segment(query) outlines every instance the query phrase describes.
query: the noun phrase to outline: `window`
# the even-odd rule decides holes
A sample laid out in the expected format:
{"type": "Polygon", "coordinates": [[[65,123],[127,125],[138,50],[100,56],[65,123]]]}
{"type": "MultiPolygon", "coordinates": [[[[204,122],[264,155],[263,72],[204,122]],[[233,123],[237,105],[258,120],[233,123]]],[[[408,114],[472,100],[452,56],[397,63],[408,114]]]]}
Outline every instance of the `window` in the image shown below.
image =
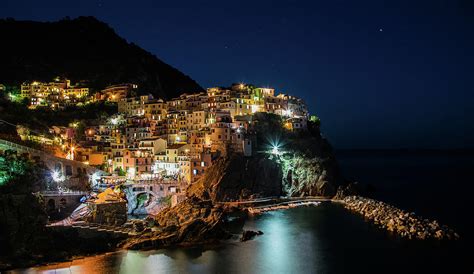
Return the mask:
{"type": "Polygon", "coordinates": [[[66,176],[72,176],[72,167],[70,165],[66,165],[66,169],[65,170],[66,176]]]}

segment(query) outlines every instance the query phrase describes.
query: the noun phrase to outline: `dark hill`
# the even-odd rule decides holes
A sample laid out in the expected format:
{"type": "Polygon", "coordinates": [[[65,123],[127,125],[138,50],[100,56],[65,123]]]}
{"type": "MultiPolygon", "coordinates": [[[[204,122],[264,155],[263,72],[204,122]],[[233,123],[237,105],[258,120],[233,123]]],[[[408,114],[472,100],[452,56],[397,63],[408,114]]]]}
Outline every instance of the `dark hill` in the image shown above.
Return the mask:
{"type": "Polygon", "coordinates": [[[73,81],[88,80],[91,87],[99,89],[111,84],[126,83],[138,83],[140,93],[151,93],[158,97],[167,98],[174,97],[184,92],[191,92],[204,90],[196,82],[186,75],[162,61],[150,53],[118,36],[112,28],[92,17],[79,17],[75,19],[65,19],[55,22],[16,21],[12,19],[0,19],[0,83],[16,85],[26,80],[50,81],[57,76],[67,77],[73,81]]]}

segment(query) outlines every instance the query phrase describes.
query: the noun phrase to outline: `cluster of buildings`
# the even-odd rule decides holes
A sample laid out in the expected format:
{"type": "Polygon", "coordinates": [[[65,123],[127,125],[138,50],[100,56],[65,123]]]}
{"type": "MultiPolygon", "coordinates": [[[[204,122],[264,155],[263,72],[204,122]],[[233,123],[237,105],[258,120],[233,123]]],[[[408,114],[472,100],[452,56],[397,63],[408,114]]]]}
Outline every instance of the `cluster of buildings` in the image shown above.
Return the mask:
{"type": "MultiPolygon", "coordinates": [[[[154,98],[150,95],[135,97],[122,97],[117,101],[118,114],[97,125],[85,126],[82,140],[76,140],[73,150],[66,148],[69,156],[76,160],[95,166],[99,166],[110,173],[116,174],[115,178],[122,180],[173,180],[188,184],[193,182],[203,175],[216,158],[231,151],[235,153],[241,153],[246,156],[254,154],[255,136],[252,131],[253,115],[258,112],[273,113],[284,117],[287,130],[302,130],[306,128],[308,113],[305,103],[301,99],[283,94],[275,95],[274,89],[260,88],[242,84],[235,84],[228,88],[209,88],[206,93],[184,94],[176,98],[166,101],[154,98]]],[[[75,140],[66,129],[66,137],[75,140]]]]}
{"type": "MultiPolygon", "coordinates": [[[[272,113],[282,117],[284,127],[291,131],[305,130],[307,126],[308,113],[305,103],[300,98],[283,94],[276,95],[273,88],[261,88],[243,84],[234,84],[228,88],[215,87],[199,93],[185,94],[167,101],[154,98],[150,95],[130,97],[137,85],[125,84],[109,87],[94,95],[92,100],[105,100],[117,103],[117,113],[106,120],[98,121],[94,124],[80,125],[73,123],[66,127],[52,127],[48,136],[36,135],[24,128],[18,128],[19,135],[26,140],[38,139],[42,143],[54,147],[56,156],[78,161],[91,166],[98,167],[111,175],[102,176],[102,181],[108,183],[132,182],[143,186],[165,182],[171,190],[194,182],[204,174],[217,158],[228,153],[240,153],[245,156],[252,156],[255,152],[256,142],[254,114],[260,112],[272,113]]],[[[55,96],[79,99],[85,97],[89,97],[87,88],[72,87],[66,79],[64,82],[24,84],[21,91],[24,98],[30,98],[34,102],[53,104],[55,96]],[[44,98],[40,101],[33,98],[44,98]]],[[[161,190],[162,185],[149,186],[161,190]]]]}
{"type": "Polygon", "coordinates": [[[31,82],[25,82],[21,85],[20,96],[21,99],[28,98],[30,108],[35,108],[39,106],[46,106],[57,109],[67,105],[76,104],[80,102],[84,102],[87,100],[89,93],[89,88],[80,84],[72,85],[70,80],[58,78],[50,82],[39,82],[35,81],[31,82]]]}
{"type": "Polygon", "coordinates": [[[17,97],[21,100],[28,99],[29,107],[33,109],[39,107],[46,107],[54,109],[62,109],[67,106],[86,104],[91,102],[104,101],[117,102],[126,97],[134,94],[135,90],[139,87],[135,84],[122,84],[110,86],[97,92],[92,92],[85,82],[82,82],[72,85],[70,80],[59,78],[59,77],[50,82],[28,81],[21,84],[20,93],[17,97]]]}

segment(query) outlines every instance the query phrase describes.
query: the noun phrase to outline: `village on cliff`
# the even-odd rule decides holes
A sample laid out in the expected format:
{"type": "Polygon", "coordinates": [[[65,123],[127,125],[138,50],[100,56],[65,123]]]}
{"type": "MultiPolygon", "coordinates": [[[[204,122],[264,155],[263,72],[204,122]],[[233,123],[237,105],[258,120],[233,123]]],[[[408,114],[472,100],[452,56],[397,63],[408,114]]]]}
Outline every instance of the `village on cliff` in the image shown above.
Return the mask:
{"type": "MultiPolygon", "coordinates": [[[[305,131],[309,120],[318,120],[315,116],[310,116],[303,100],[294,96],[283,94],[276,95],[274,89],[257,87],[241,83],[232,85],[228,88],[213,87],[204,92],[185,94],[167,101],[148,95],[136,96],[137,84],[125,84],[110,86],[93,94],[82,84],[71,85],[70,80],[58,78],[51,82],[28,82],[22,83],[20,94],[6,96],[12,101],[21,101],[27,104],[29,109],[48,109],[59,111],[69,106],[81,106],[96,102],[106,102],[117,107],[116,114],[100,119],[72,122],[67,126],[51,126],[48,133],[39,133],[26,127],[17,125],[16,131],[22,140],[39,143],[47,151],[59,158],[63,158],[84,164],[86,169],[62,164],[52,167],[51,177],[65,192],[69,191],[67,182],[78,179],[78,171],[83,170],[89,183],[96,189],[106,189],[112,186],[127,185],[134,201],[129,201],[129,213],[151,214],[161,210],[163,200],[170,201],[173,206],[185,198],[185,188],[202,177],[215,160],[229,153],[238,153],[247,157],[257,153],[254,126],[259,121],[254,118],[256,113],[264,112],[278,115],[281,119],[283,128],[289,131],[305,131]],[[144,205],[140,209],[136,209],[141,200],[144,205]]],[[[61,209],[57,205],[50,205],[50,211],[61,209]]],[[[277,153],[278,147],[269,147],[270,152],[277,153]]]]}

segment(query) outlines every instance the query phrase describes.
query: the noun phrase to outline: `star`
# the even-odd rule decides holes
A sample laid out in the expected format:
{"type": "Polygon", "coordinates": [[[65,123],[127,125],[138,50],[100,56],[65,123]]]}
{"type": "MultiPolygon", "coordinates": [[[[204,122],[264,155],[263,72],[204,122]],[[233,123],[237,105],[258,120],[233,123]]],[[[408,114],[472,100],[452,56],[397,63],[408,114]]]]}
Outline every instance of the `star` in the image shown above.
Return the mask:
{"type": "Polygon", "coordinates": [[[383,32],[383,29],[381,28],[380,27],[379,32],[383,32]]]}

